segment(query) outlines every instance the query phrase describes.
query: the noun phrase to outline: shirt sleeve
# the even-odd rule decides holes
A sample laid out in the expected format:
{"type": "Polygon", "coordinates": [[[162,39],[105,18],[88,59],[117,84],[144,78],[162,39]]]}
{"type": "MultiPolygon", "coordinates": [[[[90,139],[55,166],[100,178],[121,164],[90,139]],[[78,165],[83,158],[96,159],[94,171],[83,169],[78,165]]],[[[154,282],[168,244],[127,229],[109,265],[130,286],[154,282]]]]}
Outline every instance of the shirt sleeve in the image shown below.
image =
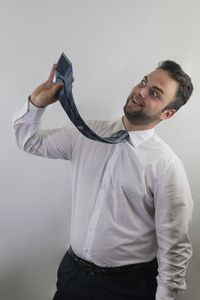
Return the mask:
{"type": "Polygon", "coordinates": [[[193,205],[191,193],[187,178],[181,161],[177,159],[166,168],[158,179],[154,193],[155,209],[155,221],[158,246],[158,251],[157,255],[158,261],[158,274],[157,278],[158,286],[156,296],[156,300],[172,300],[176,299],[177,291],[186,289],[185,276],[187,265],[192,253],[192,249],[189,234],[189,230],[193,205]]]}
{"type": "Polygon", "coordinates": [[[40,129],[40,121],[41,117],[45,110],[45,108],[38,108],[31,103],[30,101],[26,101],[22,109],[14,115],[13,122],[13,126],[17,144],[19,148],[29,153],[36,155],[50,158],[55,159],[65,159],[70,160],[72,155],[73,149],[75,145],[79,132],[71,122],[68,126],[61,128],[57,129],[43,130],[40,129]]]}

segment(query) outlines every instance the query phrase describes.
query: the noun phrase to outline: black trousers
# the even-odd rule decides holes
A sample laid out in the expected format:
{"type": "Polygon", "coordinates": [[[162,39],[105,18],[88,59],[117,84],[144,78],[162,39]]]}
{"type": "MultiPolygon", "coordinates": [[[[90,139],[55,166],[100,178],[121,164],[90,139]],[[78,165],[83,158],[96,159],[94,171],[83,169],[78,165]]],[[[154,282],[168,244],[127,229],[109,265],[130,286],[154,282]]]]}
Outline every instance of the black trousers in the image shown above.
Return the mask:
{"type": "Polygon", "coordinates": [[[155,296],[157,285],[156,279],[157,273],[157,263],[156,259],[146,266],[145,264],[141,264],[141,268],[115,273],[101,274],[92,272],[88,272],[78,266],[75,260],[67,253],[66,253],[58,269],[57,290],[53,299],[54,300],[155,300],[155,296]]]}

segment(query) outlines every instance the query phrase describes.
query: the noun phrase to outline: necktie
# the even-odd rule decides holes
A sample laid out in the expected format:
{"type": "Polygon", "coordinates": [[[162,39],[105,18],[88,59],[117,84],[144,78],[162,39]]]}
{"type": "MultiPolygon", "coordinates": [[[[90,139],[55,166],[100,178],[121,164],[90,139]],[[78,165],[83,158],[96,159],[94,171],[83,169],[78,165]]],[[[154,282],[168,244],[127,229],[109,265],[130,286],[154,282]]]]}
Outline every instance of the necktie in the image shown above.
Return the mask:
{"type": "Polygon", "coordinates": [[[120,130],[115,133],[110,137],[101,137],[96,134],[83,120],[80,115],[76,107],[73,96],[72,92],[73,74],[72,64],[63,52],[60,57],[56,66],[56,82],[64,82],[64,86],[59,93],[58,97],[61,104],[63,108],[72,122],[82,134],[90,139],[101,142],[111,144],[116,144],[121,142],[129,137],[127,130],[120,130]]]}

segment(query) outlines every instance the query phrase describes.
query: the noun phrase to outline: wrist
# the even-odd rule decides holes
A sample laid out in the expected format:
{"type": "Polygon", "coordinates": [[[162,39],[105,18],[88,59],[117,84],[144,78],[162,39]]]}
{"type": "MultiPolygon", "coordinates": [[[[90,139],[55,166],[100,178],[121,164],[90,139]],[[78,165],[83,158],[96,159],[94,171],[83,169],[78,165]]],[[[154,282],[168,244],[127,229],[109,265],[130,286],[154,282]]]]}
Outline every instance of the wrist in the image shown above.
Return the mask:
{"type": "Polygon", "coordinates": [[[38,105],[32,98],[30,94],[28,98],[28,99],[31,103],[32,104],[36,107],[39,108],[44,108],[45,106],[38,105]]]}
{"type": "Polygon", "coordinates": [[[156,295],[156,300],[176,300],[177,298],[177,294],[178,290],[177,289],[165,286],[162,286],[158,284],[156,295]]]}

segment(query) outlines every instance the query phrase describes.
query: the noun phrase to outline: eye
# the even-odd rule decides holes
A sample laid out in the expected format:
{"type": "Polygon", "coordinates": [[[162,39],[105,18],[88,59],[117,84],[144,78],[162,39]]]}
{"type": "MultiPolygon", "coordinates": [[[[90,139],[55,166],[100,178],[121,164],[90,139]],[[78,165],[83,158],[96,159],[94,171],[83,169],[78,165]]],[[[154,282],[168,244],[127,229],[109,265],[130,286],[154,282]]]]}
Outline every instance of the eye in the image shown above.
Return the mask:
{"type": "Polygon", "coordinates": [[[146,80],[145,79],[141,80],[141,81],[139,85],[142,87],[146,85],[146,80]]]}
{"type": "Polygon", "coordinates": [[[153,89],[151,90],[150,91],[150,95],[154,98],[160,99],[160,93],[157,91],[153,89]]]}

